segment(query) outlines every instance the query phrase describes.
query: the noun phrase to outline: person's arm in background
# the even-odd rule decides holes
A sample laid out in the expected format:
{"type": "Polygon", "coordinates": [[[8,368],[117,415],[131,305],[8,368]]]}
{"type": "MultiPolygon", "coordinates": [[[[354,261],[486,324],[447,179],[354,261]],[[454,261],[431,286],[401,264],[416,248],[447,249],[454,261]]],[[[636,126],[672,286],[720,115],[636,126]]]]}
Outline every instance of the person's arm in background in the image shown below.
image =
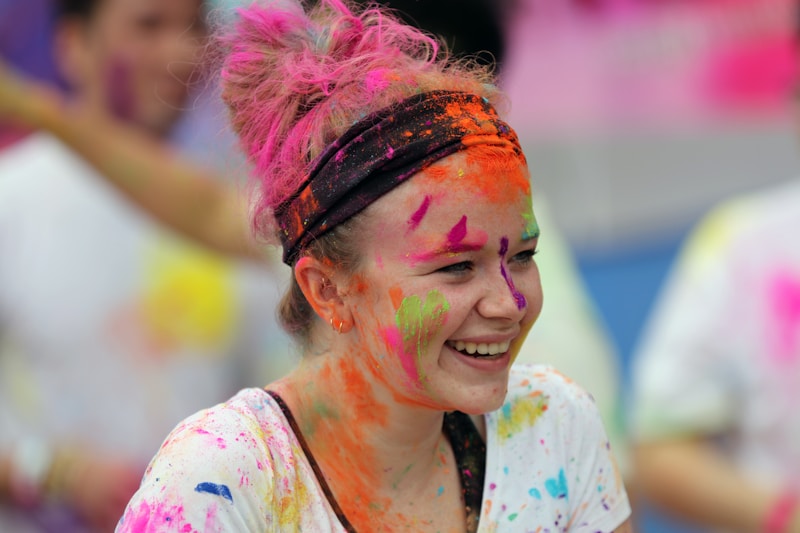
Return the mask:
{"type": "Polygon", "coordinates": [[[637,487],[645,497],[663,511],[703,527],[745,533],[800,533],[800,506],[791,503],[788,488],[745,472],[720,445],[720,439],[736,431],[748,393],[741,387],[743,367],[733,356],[739,346],[753,347],[746,336],[752,329],[744,326],[752,316],[747,311],[756,307],[750,285],[733,272],[740,272],[745,252],[742,248],[746,228],[752,225],[749,208],[733,202],[709,215],[693,234],[672,271],[650,319],[643,344],[635,355],[633,379],[634,390],[632,427],[635,444],[633,456],[637,487]]]}
{"type": "MultiPolygon", "coordinates": [[[[646,493],[649,499],[678,516],[703,525],[744,533],[761,533],[767,531],[764,524],[782,497],[780,490],[759,486],[743,474],[708,441],[701,438],[676,439],[640,444],[635,450],[635,464],[640,488],[646,493]]],[[[793,512],[785,533],[800,533],[800,506],[793,512]]]]}
{"type": "MultiPolygon", "coordinates": [[[[130,498],[138,487],[144,468],[108,458],[87,456],[75,450],[54,449],[47,451],[47,456],[36,459],[44,461],[39,481],[24,478],[32,472],[22,473],[26,468],[19,452],[0,450],[0,504],[8,502],[25,507],[34,505],[41,499],[60,501],[70,507],[79,516],[99,531],[112,531],[130,498]],[[39,486],[26,485],[34,482],[39,486]]],[[[28,462],[34,459],[29,453],[28,462]]],[[[28,469],[35,465],[28,464],[28,469]]]]}
{"type": "Polygon", "coordinates": [[[163,223],[213,249],[226,254],[262,260],[264,255],[248,232],[246,198],[233,183],[228,185],[174,152],[162,143],[118,122],[71,107],[58,92],[20,77],[0,61],[0,120],[11,121],[32,129],[43,129],[53,134],[79,154],[120,191],[163,223]]]}

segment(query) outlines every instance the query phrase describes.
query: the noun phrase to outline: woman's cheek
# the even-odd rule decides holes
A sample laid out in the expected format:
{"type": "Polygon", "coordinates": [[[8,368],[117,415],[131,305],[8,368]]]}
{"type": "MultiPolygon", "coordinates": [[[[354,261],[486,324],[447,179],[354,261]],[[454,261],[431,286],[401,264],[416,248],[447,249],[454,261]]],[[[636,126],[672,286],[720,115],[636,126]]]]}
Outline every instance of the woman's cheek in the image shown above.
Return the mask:
{"type": "Polygon", "coordinates": [[[437,337],[446,323],[450,305],[442,293],[436,290],[432,290],[425,295],[424,299],[417,295],[404,296],[396,310],[394,327],[387,328],[383,333],[384,339],[386,343],[398,357],[409,384],[424,387],[428,378],[424,370],[424,359],[430,347],[431,340],[437,337]]]}
{"type": "Polygon", "coordinates": [[[533,284],[530,290],[524,290],[528,304],[526,315],[522,322],[520,335],[513,341],[510,347],[512,362],[516,359],[522,344],[541,313],[543,302],[543,297],[542,290],[537,271],[535,280],[531,282],[533,284]]]}

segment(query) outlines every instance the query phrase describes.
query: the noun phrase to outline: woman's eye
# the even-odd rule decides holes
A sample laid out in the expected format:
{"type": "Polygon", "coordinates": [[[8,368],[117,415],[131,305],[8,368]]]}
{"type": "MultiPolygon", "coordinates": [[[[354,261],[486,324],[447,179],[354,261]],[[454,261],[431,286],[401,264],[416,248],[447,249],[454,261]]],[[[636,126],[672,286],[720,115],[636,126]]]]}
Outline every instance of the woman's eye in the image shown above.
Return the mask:
{"type": "Polygon", "coordinates": [[[532,262],[533,258],[539,251],[535,249],[523,251],[517,254],[512,257],[512,261],[518,264],[522,265],[526,265],[532,262]]]}
{"type": "Polygon", "coordinates": [[[437,272],[450,273],[457,274],[464,273],[468,272],[472,270],[472,263],[468,261],[464,261],[443,267],[437,270],[437,272]]]}

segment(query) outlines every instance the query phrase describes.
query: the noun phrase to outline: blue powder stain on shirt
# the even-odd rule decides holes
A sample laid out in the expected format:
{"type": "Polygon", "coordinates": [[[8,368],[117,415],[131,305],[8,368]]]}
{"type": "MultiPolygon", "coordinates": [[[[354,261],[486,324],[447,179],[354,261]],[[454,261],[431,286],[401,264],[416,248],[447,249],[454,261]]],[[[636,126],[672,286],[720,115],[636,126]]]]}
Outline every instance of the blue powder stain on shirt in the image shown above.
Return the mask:
{"type": "Polygon", "coordinates": [[[223,484],[217,484],[209,482],[201,482],[196,486],[194,490],[199,493],[207,493],[223,497],[231,502],[233,502],[232,494],[227,486],[223,484]]]}
{"type": "Polygon", "coordinates": [[[552,498],[559,499],[561,498],[568,499],[568,488],[564,468],[560,469],[558,479],[552,478],[546,480],[545,487],[552,498]]]}
{"type": "Polygon", "coordinates": [[[528,491],[529,495],[537,499],[537,500],[541,500],[542,498],[541,493],[538,489],[534,488],[532,488],[528,491]]]}

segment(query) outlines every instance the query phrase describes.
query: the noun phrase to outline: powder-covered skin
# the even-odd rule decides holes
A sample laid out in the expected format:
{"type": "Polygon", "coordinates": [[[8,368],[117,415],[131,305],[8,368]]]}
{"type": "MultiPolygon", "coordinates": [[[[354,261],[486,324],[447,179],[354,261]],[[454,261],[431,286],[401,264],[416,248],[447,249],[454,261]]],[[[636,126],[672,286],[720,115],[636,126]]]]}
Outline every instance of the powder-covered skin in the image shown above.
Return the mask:
{"type": "Polygon", "coordinates": [[[403,300],[396,314],[397,326],[402,336],[403,348],[400,356],[403,362],[404,367],[412,380],[424,383],[425,379],[424,373],[417,374],[418,364],[414,363],[413,359],[420,360],[427,350],[428,346],[428,339],[434,335],[446,319],[450,305],[439,291],[430,291],[423,302],[418,296],[410,296],[403,300]]]}
{"type": "MultiPolygon", "coordinates": [[[[148,469],[140,489],[130,503],[116,531],[120,532],[290,532],[341,533],[346,531],[321,492],[299,444],[274,400],[261,389],[246,389],[226,403],[197,414],[181,423],[169,436],[148,469]]],[[[487,466],[479,533],[502,532],[557,531],[582,532],[611,531],[627,517],[631,510],[591,397],[564,377],[547,367],[518,367],[512,370],[507,400],[501,408],[485,415],[487,431],[487,466]],[[530,446],[536,447],[537,454],[528,453],[530,446]]],[[[425,530],[421,526],[410,518],[407,530],[425,530]]]]}

